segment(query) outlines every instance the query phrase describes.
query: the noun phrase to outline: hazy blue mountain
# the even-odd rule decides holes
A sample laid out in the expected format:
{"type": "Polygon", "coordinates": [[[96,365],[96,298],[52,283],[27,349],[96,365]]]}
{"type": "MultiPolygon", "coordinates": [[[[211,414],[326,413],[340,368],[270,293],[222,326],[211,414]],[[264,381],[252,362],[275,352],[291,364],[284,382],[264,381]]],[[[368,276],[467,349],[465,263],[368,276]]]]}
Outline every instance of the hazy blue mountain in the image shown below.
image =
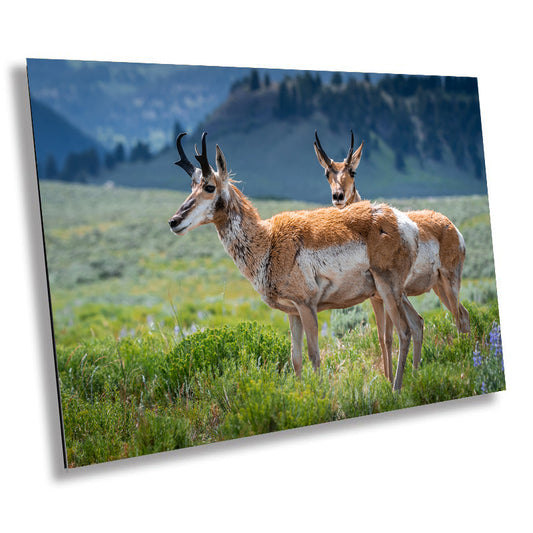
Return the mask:
{"type": "MultiPolygon", "coordinates": [[[[137,140],[147,141],[155,153],[171,141],[175,122],[179,121],[186,130],[192,130],[226,100],[232,86],[250,72],[250,68],[176,65],[60,60],[28,59],[27,64],[31,96],[39,99],[109,149],[119,142],[130,148],[137,140]]],[[[262,80],[266,74],[274,82],[296,74],[296,70],[256,69],[262,80]]],[[[333,73],[324,72],[323,79],[329,79],[333,73]]],[[[361,78],[364,74],[352,74],[361,78]]]]}
{"type": "Polygon", "coordinates": [[[67,156],[72,153],[77,153],[93,149],[102,157],[104,149],[92,138],[81,131],[75,126],[48,106],[32,96],[31,101],[31,108],[34,138],[36,149],[36,155],[40,178],[44,177],[44,169],[48,156],[53,156],[59,168],[63,165],[67,156]]]}
{"type": "Polygon", "coordinates": [[[362,160],[355,182],[365,198],[487,193],[476,79],[428,76],[376,75],[219,67],[179,66],[73,61],[28,60],[28,75],[32,102],[37,102],[37,112],[34,117],[38,154],[41,160],[50,143],[61,152],[58,164],[70,150],[80,151],[80,141],[73,148],[68,142],[79,137],[65,132],[66,120],[99,141],[109,150],[120,140],[129,149],[138,139],[148,144],[156,155],[149,160],[121,163],[109,170],[103,163],[97,172],[73,173],[71,178],[100,183],[108,181],[131,187],[157,187],[187,189],[190,181],[173,163],[177,157],[174,142],[176,121],[190,134],[183,142],[189,156],[194,162],[194,144],[199,142],[202,131],[207,131],[211,161],[216,143],[221,146],[245,193],[253,197],[289,198],[328,203],[330,199],[329,188],[313,151],[314,130],[318,130],[326,151],[334,160],[343,160],[348,149],[351,128],[358,142],[365,141],[362,160]],[[40,98],[55,112],[53,119],[38,110],[40,98]],[[59,120],[57,112],[68,119],[59,120]]]}
{"type": "MultiPolygon", "coordinates": [[[[194,143],[199,145],[202,131],[207,131],[210,160],[214,166],[215,144],[219,144],[243,191],[250,196],[298,199],[326,204],[330,202],[329,187],[313,150],[314,132],[318,130],[323,145],[330,157],[338,161],[345,158],[350,142],[350,128],[354,130],[357,145],[364,139],[363,157],[356,177],[357,187],[364,198],[397,197],[486,193],[477,91],[471,91],[475,83],[469,78],[464,82],[466,89],[450,87],[452,80],[424,79],[410,87],[403,77],[384,79],[377,86],[359,81],[352,88],[347,84],[332,85],[320,83],[314,75],[302,75],[285,81],[289,100],[283,100],[280,82],[253,88],[249,78],[235,86],[226,100],[203,121],[183,142],[186,152],[194,163],[194,143]],[[314,78],[315,88],[305,93],[314,78]],[[431,87],[438,83],[438,91],[431,87]]],[[[138,165],[120,165],[114,172],[101,174],[99,181],[110,180],[121,185],[141,187],[145,186],[186,189],[189,185],[189,179],[182,170],[172,164],[178,157],[173,145],[151,161],[138,165]]]]}

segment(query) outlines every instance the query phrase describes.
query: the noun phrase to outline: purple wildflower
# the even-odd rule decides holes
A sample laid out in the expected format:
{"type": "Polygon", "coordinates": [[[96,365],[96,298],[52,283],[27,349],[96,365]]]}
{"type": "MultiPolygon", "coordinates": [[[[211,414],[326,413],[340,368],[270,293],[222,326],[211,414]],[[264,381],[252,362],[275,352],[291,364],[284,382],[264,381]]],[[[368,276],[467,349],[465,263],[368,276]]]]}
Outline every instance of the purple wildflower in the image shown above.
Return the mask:
{"type": "Polygon", "coordinates": [[[501,357],[502,355],[501,331],[500,326],[496,323],[494,323],[489,335],[490,349],[492,354],[496,357],[501,357]]]}
{"type": "Polygon", "coordinates": [[[474,367],[482,366],[481,365],[483,361],[483,358],[481,354],[477,345],[476,344],[476,348],[473,353],[473,357],[474,367]]]}

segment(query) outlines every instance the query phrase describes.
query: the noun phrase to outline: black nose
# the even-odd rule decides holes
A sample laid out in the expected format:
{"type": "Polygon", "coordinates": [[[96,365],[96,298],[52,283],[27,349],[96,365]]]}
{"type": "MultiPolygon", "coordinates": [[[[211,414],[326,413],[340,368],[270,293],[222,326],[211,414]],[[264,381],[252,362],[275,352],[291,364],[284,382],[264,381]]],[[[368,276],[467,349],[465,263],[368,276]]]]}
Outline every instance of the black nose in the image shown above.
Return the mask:
{"type": "Polygon", "coordinates": [[[332,196],[332,197],[334,201],[343,201],[344,197],[344,194],[341,192],[337,193],[333,193],[332,196]]]}
{"type": "Polygon", "coordinates": [[[179,224],[180,220],[175,218],[170,218],[169,221],[170,228],[174,228],[179,224]]]}

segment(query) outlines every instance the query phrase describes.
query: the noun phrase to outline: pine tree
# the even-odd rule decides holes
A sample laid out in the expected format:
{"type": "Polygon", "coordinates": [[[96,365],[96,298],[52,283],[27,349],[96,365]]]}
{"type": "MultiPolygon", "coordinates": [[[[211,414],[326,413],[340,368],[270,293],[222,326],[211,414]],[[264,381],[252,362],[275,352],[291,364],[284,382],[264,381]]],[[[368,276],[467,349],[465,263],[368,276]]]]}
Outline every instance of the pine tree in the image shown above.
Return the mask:
{"type": "Polygon", "coordinates": [[[49,154],[46,159],[44,173],[44,179],[57,179],[59,174],[57,163],[55,157],[51,154],[49,154]]]}
{"type": "Polygon", "coordinates": [[[334,72],[331,79],[331,84],[338,87],[338,86],[342,85],[343,82],[341,73],[339,72],[334,72]]]}
{"type": "Polygon", "coordinates": [[[255,68],[251,71],[250,78],[250,89],[251,91],[255,91],[259,89],[260,87],[260,81],[258,72],[255,68]]]}
{"type": "Polygon", "coordinates": [[[120,141],[115,147],[113,154],[115,159],[116,163],[122,163],[126,160],[124,144],[120,141]]]}

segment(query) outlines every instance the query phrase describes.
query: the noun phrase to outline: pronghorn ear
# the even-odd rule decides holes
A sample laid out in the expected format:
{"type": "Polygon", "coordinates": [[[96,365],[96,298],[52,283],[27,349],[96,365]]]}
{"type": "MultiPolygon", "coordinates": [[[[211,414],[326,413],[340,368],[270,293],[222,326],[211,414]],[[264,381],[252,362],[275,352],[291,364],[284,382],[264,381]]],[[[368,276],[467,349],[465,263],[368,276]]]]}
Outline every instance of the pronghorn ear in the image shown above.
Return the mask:
{"type": "Polygon", "coordinates": [[[313,144],[316,155],[318,160],[320,164],[324,169],[328,169],[329,167],[329,162],[325,160],[319,148],[318,147],[316,142],[313,143],[313,144]]]}
{"type": "Polygon", "coordinates": [[[359,164],[361,158],[364,141],[363,141],[357,150],[355,151],[350,160],[350,161],[346,163],[350,166],[353,171],[355,171],[359,164]]]}
{"type": "Polygon", "coordinates": [[[223,153],[217,143],[216,148],[216,157],[217,173],[219,178],[224,182],[228,177],[226,161],[223,153]]]}

